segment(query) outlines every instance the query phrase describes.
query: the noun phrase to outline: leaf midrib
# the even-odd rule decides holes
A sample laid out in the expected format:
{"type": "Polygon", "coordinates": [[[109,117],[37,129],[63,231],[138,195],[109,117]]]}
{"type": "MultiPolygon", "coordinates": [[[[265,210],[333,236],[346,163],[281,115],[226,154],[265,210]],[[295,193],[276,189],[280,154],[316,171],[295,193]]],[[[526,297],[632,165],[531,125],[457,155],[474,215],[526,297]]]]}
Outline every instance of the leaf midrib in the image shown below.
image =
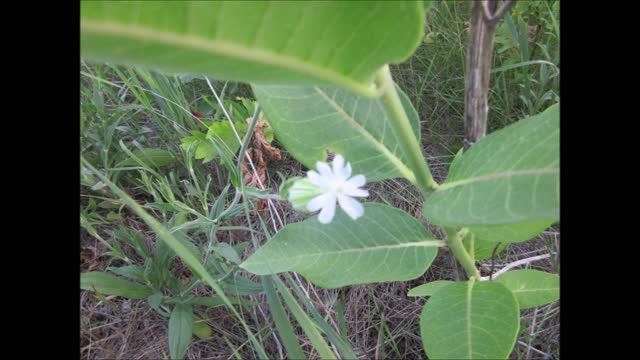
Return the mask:
{"type": "MultiPolygon", "coordinates": [[[[287,259],[295,259],[320,256],[335,255],[340,255],[348,253],[387,250],[411,247],[438,247],[445,246],[445,242],[441,240],[426,240],[422,241],[392,245],[387,245],[359,248],[355,248],[340,250],[315,253],[310,253],[294,256],[286,256],[287,259]]],[[[253,262],[248,265],[260,265],[267,264],[267,262],[253,262]]],[[[246,263],[241,265],[242,268],[246,263]]]]}
{"type": "Polygon", "coordinates": [[[458,180],[447,183],[442,184],[435,192],[442,191],[476,182],[488,181],[508,177],[528,175],[549,174],[559,173],[559,168],[535,168],[537,169],[520,170],[510,171],[485,175],[469,178],[462,180],[458,180]]]}
{"type": "Polygon", "coordinates": [[[316,86],[314,88],[316,92],[336,110],[341,115],[345,118],[361,133],[398,169],[403,176],[413,183],[416,183],[415,173],[406,166],[402,160],[389,150],[390,149],[377,139],[366,129],[344,110],[344,108],[332,99],[322,90],[316,86]]]}
{"type": "Polygon", "coordinates": [[[345,87],[363,96],[372,97],[376,94],[374,83],[369,86],[339,73],[296,58],[261,49],[252,48],[217,39],[208,39],[197,36],[182,34],[178,35],[168,32],[150,28],[108,21],[97,21],[84,18],[81,21],[81,31],[88,33],[108,34],[140,41],[152,41],[160,44],[202,51],[218,55],[222,55],[247,61],[272,65],[311,76],[318,79],[325,79],[331,82],[345,87]]]}

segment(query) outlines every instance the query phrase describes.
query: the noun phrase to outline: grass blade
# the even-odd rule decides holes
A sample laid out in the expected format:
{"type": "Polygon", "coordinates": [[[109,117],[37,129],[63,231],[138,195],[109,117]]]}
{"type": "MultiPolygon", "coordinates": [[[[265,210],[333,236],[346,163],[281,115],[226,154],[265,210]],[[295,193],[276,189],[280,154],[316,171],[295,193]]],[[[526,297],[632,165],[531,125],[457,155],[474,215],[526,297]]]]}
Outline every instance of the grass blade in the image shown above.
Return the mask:
{"type": "Polygon", "coordinates": [[[316,350],[322,359],[336,359],[335,355],[326,342],[317,328],[315,323],[311,320],[289,291],[287,289],[280,279],[274,276],[273,279],[285,302],[316,350]]]}
{"type": "Polygon", "coordinates": [[[302,350],[295,335],[293,327],[286,314],[273,286],[271,276],[261,276],[262,282],[267,299],[277,330],[290,358],[293,359],[301,359],[305,358],[304,352],[302,350]]]}

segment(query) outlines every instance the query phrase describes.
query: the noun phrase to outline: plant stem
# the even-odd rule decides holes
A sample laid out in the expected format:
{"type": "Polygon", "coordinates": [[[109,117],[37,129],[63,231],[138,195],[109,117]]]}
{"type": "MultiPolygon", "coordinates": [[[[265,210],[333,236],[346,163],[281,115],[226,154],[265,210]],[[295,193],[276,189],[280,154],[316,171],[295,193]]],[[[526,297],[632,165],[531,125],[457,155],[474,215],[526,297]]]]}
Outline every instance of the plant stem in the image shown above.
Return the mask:
{"type": "Polygon", "coordinates": [[[408,157],[409,164],[415,175],[417,184],[424,192],[428,193],[437,189],[438,185],[434,180],[430,171],[421,147],[416,135],[413,130],[397,92],[390,71],[389,66],[385,65],[376,75],[376,82],[382,93],[382,102],[389,115],[393,130],[401,140],[399,145],[401,146],[408,157]]]}
{"type": "Polygon", "coordinates": [[[480,275],[475,265],[475,261],[465,249],[462,242],[462,238],[454,228],[450,228],[446,227],[445,231],[447,235],[447,239],[449,246],[452,250],[455,256],[460,263],[463,267],[469,278],[474,278],[477,280],[481,279],[480,275]]]}

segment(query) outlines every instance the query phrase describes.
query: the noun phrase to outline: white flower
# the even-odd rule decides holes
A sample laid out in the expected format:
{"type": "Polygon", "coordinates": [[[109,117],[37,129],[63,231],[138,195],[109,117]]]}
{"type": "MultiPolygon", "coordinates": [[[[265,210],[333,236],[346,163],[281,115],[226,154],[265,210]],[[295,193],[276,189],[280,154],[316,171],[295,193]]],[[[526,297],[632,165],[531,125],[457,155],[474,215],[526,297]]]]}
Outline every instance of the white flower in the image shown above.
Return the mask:
{"type": "Polygon", "coordinates": [[[318,172],[311,170],[307,172],[307,178],[312,184],[317,186],[319,190],[318,195],[314,197],[307,203],[306,208],[310,211],[314,211],[321,210],[318,219],[321,223],[325,224],[330,223],[335,214],[336,202],[338,202],[341,208],[354,220],[362,216],[364,212],[363,205],[353,198],[356,197],[368,197],[368,191],[360,188],[366,183],[365,175],[357,175],[349,179],[351,175],[352,169],[349,162],[345,167],[344,158],[337,154],[332,164],[333,170],[327,163],[318,161],[316,165],[318,172]]]}

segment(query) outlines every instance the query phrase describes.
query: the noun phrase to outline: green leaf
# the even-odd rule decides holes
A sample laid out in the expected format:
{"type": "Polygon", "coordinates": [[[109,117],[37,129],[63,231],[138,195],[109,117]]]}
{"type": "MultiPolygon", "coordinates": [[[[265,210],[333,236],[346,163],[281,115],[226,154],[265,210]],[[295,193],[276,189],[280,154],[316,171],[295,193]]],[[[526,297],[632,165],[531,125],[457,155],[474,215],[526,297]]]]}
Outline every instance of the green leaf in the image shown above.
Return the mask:
{"type": "Polygon", "coordinates": [[[261,278],[271,315],[273,319],[280,338],[288,354],[290,359],[302,359],[306,358],[301,348],[293,326],[293,322],[289,319],[279,298],[274,288],[272,280],[270,276],[262,276],[261,278]]]}
{"type": "Polygon", "coordinates": [[[504,273],[494,280],[503,284],[515,295],[521,309],[535,307],[547,304],[558,300],[560,296],[559,290],[560,280],[558,275],[536,270],[517,270],[504,273]]]}
{"type": "Polygon", "coordinates": [[[364,216],[355,221],[339,209],[331,224],[321,224],[315,216],[302,222],[287,225],[240,266],[250,272],[260,275],[272,274],[288,271],[298,272],[317,285],[327,288],[334,288],[348,285],[390,281],[401,281],[415,279],[424,273],[437,254],[437,247],[442,245],[441,241],[433,240],[419,221],[402,211],[386,205],[375,203],[365,203],[364,208],[364,216]]]}
{"type": "Polygon", "coordinates": [[[321,359],[335,359],[337,358],[323,337],[319,329],[319,326],[312,320],[309,317],[288,290],[282,281],[277,277],[273,277],[273,279],[277,288],[281,294],[286,305],[302,329],[309,339],[314,348],[318,353],[321,359]]]}
{"type": "MultiPolygon", "coordinates": [[[[138,150],[133,152],[133,154],[147,165],[154,167],[160,167],[164,166],[169,165],[176,162],[176,158],[174,157],[172,153],[166,150],[156,149],[145,149],[143,150],[138,150]]],[[[121,167],[138,166],[140,165],[134,158],[129,158],[118,163],[115,167],[121,167]]]]}
{"type": "Polygon", "coordinates": [[[212,331],[210,327],[206,322],[199,320],[193,322],[192,329],[194,335],[203,340],[207,340],[212,338],[212,331]]]}
{"type": "Polygon", "coordinates": [[[446,182],[426,198],[424,208],[424,215],[435,224],[450,226],[465,227],[483,239],[495,242],[511,242],[528,240],[559,218],[559,107],[554,107],[538,115],[521,120],[482,139],[461,156],[456,158],[452,164],[446,182]]]}
{"type": "Polygon", "coordinates": [[[81,1],[81,55],[86,58],[112,62],[154,66],[168,71],[205,74],[215,78],[258,83],[306,84],[331,83],[362,94],[374,96],[373,73],[386,63],[399,63],[407,59],[418,46],[424,30],[424,10],[421,2],[277,2],[273,1],[237,2],[201,2],[195,1],[173,2],[147,1],[143,2],[81,1]]]}
{"type": "Polygon", "coordinates": [[[147,298],[148,303],[151,308],[158,310],[160,305],[162,304],[163,296],[162,292],[157,292],[147,298]]]}
{"type": "Polygon", "coordinates": [[[421,335],[426,353],[430,359],[507,359],[515,343],[518,333],[520,317],[518,304],[513,294],[500,283],[467,281],[450,284],[436,292],[427,302],[424,307],[420,319],[421,335]]]}
{"type": "Polygon", "coordinates": [[[520,242],[532,239],[557,221],[553,220],[533,220],[535,221],[530,221],[505,225],[473,226],[468,229],[475,234],[477,238],[489,244],[493,243],[494,245],[498,242],[507,243],[511,243],[520,242]]]}
{"type": "Polygon", "coordinates": [[[237,295],[254,295],[263,292],[263,286],[244,277],[235,275],[237,276],[226,278],[221,284],[226,292],[231,293],[237,295]]]}
{"type": "Polygon", "coordinates": [[[130,282],[121,278],[102,272],[87,272],[80,275],[80,288],[86,290],[96,290],[105,295],[114,295],[132,299],[145,299],[152,294],[151,289],[145,286],[130,282]]]}
{"type": "Polygon", "coordinates": [[[172,360],[173,359],[183,359],[190,343],[192,335],[193,315],[191,305],[177,303],[171,313],[171,316],[169,322],[169,347],[172,360]]]}
{"type": "MultiPolygon", "coordinates": [[[[195,305],[201,305],[209,307],[217,307],[225,305],[225,302],[221,298],[213,296],[206,297],[194,297],[184,303],[195,305]]],[[[229,297],[228,299],[231,304],[251,306],[257,305],[258,303],[250,300],[246,300],[241,298],[229,297]]]]}
{"type": "MultiPolygon", "coordinates": [[[[492,257],[494,249],[498,243],[484,240],[479,238],[472,233],[468,233],[463,240],[463,244],[465,248],[476,261],[487,259],[492,257]],[[473,249],[471,249],[471,237],[474,236],[473,243],[473,249]]],[[[505,242],[501,242],[496,251],[496,255],[500,254],[509,244],[505,242]]]]}
{"type": "Polygon", "coordinates": [[[217,253],[227,260],[233,263],[238,264],[242,261],[241,260],[238,254],[234,248],[230,244],[221,242],[216,244],[212,246],[213,251],[217,253]]]}
{"type": "Polygon", "coordinates": [[[144,268],[136,265],[126,265],[128,266],[116,267],[108,267],[107,270],[115,273],[119,275],[127,277],[143,284],[146,282],[144,278],[144,268]]]}
{"type": "MultiPolygon", "coordinates": [[[[193,136],[182,139],[181,147],[185,150],[195,146],[195,159],[203,159],[203,162],[206,163],[214,159],[219,153],[219,148],[226,153],[235,154],[241,146],[237,139],[229,121],[217,121],[208,126],[207,135],[197,132],[193,132],[193,136]]],[[[238,122],[233,125],[241,138],[246,132],[247,128],[247,124],[243,122],[238,122]]]]}
{"type": "MultiPolygon", "coordinates": [[[[253,85],[254,92],[266,114],[277,138],[294,157],[308,168],[316,168],[316,161],[326,161],[328,150],[341,154],[352,166],[354,174],[364,174],[368,182],[399,177],[415,179],[415,175],[408,164],[408,154],[403,153],[400,143],[402,139],[394,130],[389,120],[390,116],[386,111],[381,98],[369,99],[341,89],[329,87],[265,86],[253,85]]],[[[398,92],[416,137],[420,140],[420,129],[419,118],[408,97],[397,87],[398,92]]]]}
{"type": "Polygon", "coordinates": [[[413,288],[408,292],[407,296],[431,296],[437,291],[447,286],[448,285],[453,283],[452,281],[444,280],[436,280],[438,281],[433,281],[413,288]]]}

